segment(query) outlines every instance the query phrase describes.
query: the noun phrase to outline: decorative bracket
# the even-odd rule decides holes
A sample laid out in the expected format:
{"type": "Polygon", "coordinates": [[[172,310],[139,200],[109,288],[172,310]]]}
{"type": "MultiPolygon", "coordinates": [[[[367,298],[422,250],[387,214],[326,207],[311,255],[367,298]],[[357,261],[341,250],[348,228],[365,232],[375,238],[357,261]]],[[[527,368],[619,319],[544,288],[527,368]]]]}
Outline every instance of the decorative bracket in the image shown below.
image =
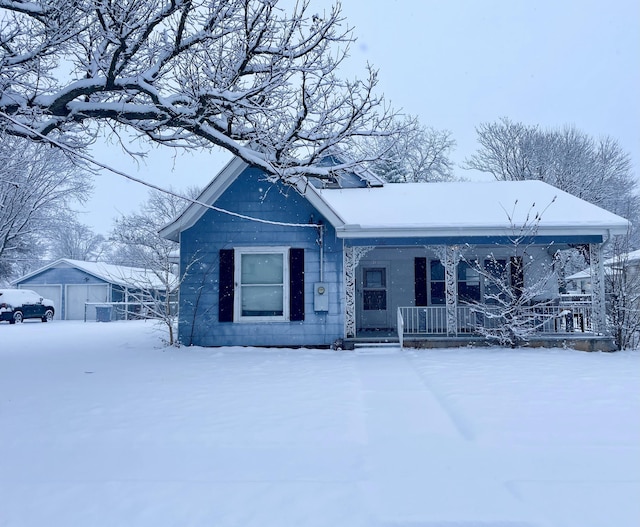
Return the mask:
{"type": "Polygon", "coordinates": [[[350,246],[346,245],[343,252],[344,256],[344,272],[345,294],[345,337],[350,338],[355,337],[356,333],[356,269],[362,258],[374,248],[373,246],[350,246]]]}

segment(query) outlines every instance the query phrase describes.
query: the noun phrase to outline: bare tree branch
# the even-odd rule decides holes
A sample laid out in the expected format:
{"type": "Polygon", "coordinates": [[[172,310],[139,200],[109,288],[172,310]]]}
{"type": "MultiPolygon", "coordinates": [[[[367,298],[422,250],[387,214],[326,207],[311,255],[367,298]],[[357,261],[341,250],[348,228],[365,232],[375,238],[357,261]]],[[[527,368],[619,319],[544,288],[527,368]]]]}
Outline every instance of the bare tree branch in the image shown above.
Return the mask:
{"type": "MultiPolygon", "coordinates": [[[[302,0],[287,14],[275,0],[230,0],[218,3],[212,0],[125,0],[111,3],[98,0],[36,0],[32,2],[0,0],[0,110],[40,133],[79,147],[90,143],[98,132],[95,123],[128,127],[156,142],[167,145],[194,148],[221,147],[274,176],[285,179],[301,175],[323,155],[345,147],[356,138],[394,135],[393,113],[375,92],[378,77],[371,67],[367,80],[342,80],[338,71],[353,39],[349,28],[345,28],[339,4],[321,15],[311,13],[310,0],[302,0]]],[[[6,132],[36,140],[38,136],[10,122],[5,123],[6,132]]],[[[349,160],[347,168],[363,163],[364,157],[349,160]]],[[[324,177],[328,169],[314,168],[316,177],[324,177]]]]}
{"type": "Polygon", "coordinates": [[[494,123],[484,123],[476,128],[481,148],[466,161],[466,168],[476,169],[491,174],[498,180],[542,180],[580,198],[627,218],[635,225],[631,234],[632,245],[640,245],[640,230],[637,226],[640,219],[640,198],[638,194],[637,179],[633,173],[630,157],[615,140],[609,137],[595,139],[573,127],[567,126],[559,129],[543,130],[536,126],[528,126],[503,118],[494,123]]]}

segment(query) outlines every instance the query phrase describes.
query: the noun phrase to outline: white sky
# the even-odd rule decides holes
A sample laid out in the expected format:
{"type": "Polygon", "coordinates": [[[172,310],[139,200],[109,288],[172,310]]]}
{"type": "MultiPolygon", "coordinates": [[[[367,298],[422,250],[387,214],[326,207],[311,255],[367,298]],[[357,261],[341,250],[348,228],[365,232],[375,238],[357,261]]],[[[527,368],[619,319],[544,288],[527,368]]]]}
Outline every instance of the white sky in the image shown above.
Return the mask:
{"type": "MultiPolygon", "coordinates": [[[[379,69],[380,89],[393,106],[419,117],[422,124],[451,131],[458,144],[452,159],[460,164],[477,150],[475,127],[482,122],[492,122],[504,116],[530,125],[557,127],[569,124],[595,137],[608,135],[618,140],[624,149],[631,154],[636,174],[640,174],[640,3],[636,0],[481,0],[344,0],[343,13],[358,39],[352,48],[348,66],[350,75],[362,76],[367,61],[379,69]]],[[[159,185],[170,185],[179,189],[192,185],[205,186],[229,158],[228,154],[217,149],[209,153],[190,153],[178,156],[174,163],[172,155],[164,149],[151,149],[147,163],[138,167],[114,145],[95,149],[97,159],[159,185]]],[[[129,213],[146,199],[148,189],[105,172],[96,179],[95,197],[87,204],[88,213],[80,219],[106,234],[118,213],[129,213]]],[[[321,12],[331,4],[330,0],[311,0],[315,12],[321,12]]],[[[469,177],[473,175],[458,169],[458,174],[469,177]]]]}

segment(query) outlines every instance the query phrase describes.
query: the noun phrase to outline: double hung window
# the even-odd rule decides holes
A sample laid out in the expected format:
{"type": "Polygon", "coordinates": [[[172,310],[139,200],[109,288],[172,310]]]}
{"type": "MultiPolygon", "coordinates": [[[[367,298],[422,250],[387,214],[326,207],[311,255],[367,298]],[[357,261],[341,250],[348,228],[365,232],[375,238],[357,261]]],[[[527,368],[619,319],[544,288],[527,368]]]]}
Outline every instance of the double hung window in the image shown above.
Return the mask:
{"type": "Polygon", "coordinates": [[[376,310],[387,310],[386,268],[365,268],[363,271],[363,308],[365,311],[376,310]]]}
{"type": "Polygon", "coordinates": [[[446,303],[445,292],[445,268],[439,260],[430,260],[430,287],[431,305],[443,305],[446,303]]]}
{"type": "Polygon", "coordinates": [[[480,275],[475,262],[467,262],[463,261],[458,264],[457,272],[458,274],[458,301],[464,303],[473,303],[480,302],[481,297],[480,282],[480,275]]]}
{"type": "Polygon", "coordinates": [[[507,266],[507,261],[504,259],[489,258],[484,260],[484,268],[485,272],[484,285],[484,300],[486,304],[493,305],[498,304],[504,301],[505,289],[508,285],[507,266]]]}
{"type": "Polygon", "coordinates": [[[236,268],[237,287],[236,310],[237,320],[284,320],[288,319],[289,272],[288,267],[287,249],[254,249],[237,249],[235,258],[236,268]]]}

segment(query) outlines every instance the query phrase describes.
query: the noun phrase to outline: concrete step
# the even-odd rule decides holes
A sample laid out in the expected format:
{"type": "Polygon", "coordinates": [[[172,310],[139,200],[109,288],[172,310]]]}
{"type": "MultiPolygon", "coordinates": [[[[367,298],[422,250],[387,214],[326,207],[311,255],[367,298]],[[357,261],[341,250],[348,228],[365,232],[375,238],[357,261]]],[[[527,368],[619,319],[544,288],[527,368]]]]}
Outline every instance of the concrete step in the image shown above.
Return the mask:
{"type": "Polygon", "coordinates": [[[354,348],[359,348],[380,347],[384,348],[387,347],[398,347],[400,343],[396,342],[354,342],[354,348]]]}

